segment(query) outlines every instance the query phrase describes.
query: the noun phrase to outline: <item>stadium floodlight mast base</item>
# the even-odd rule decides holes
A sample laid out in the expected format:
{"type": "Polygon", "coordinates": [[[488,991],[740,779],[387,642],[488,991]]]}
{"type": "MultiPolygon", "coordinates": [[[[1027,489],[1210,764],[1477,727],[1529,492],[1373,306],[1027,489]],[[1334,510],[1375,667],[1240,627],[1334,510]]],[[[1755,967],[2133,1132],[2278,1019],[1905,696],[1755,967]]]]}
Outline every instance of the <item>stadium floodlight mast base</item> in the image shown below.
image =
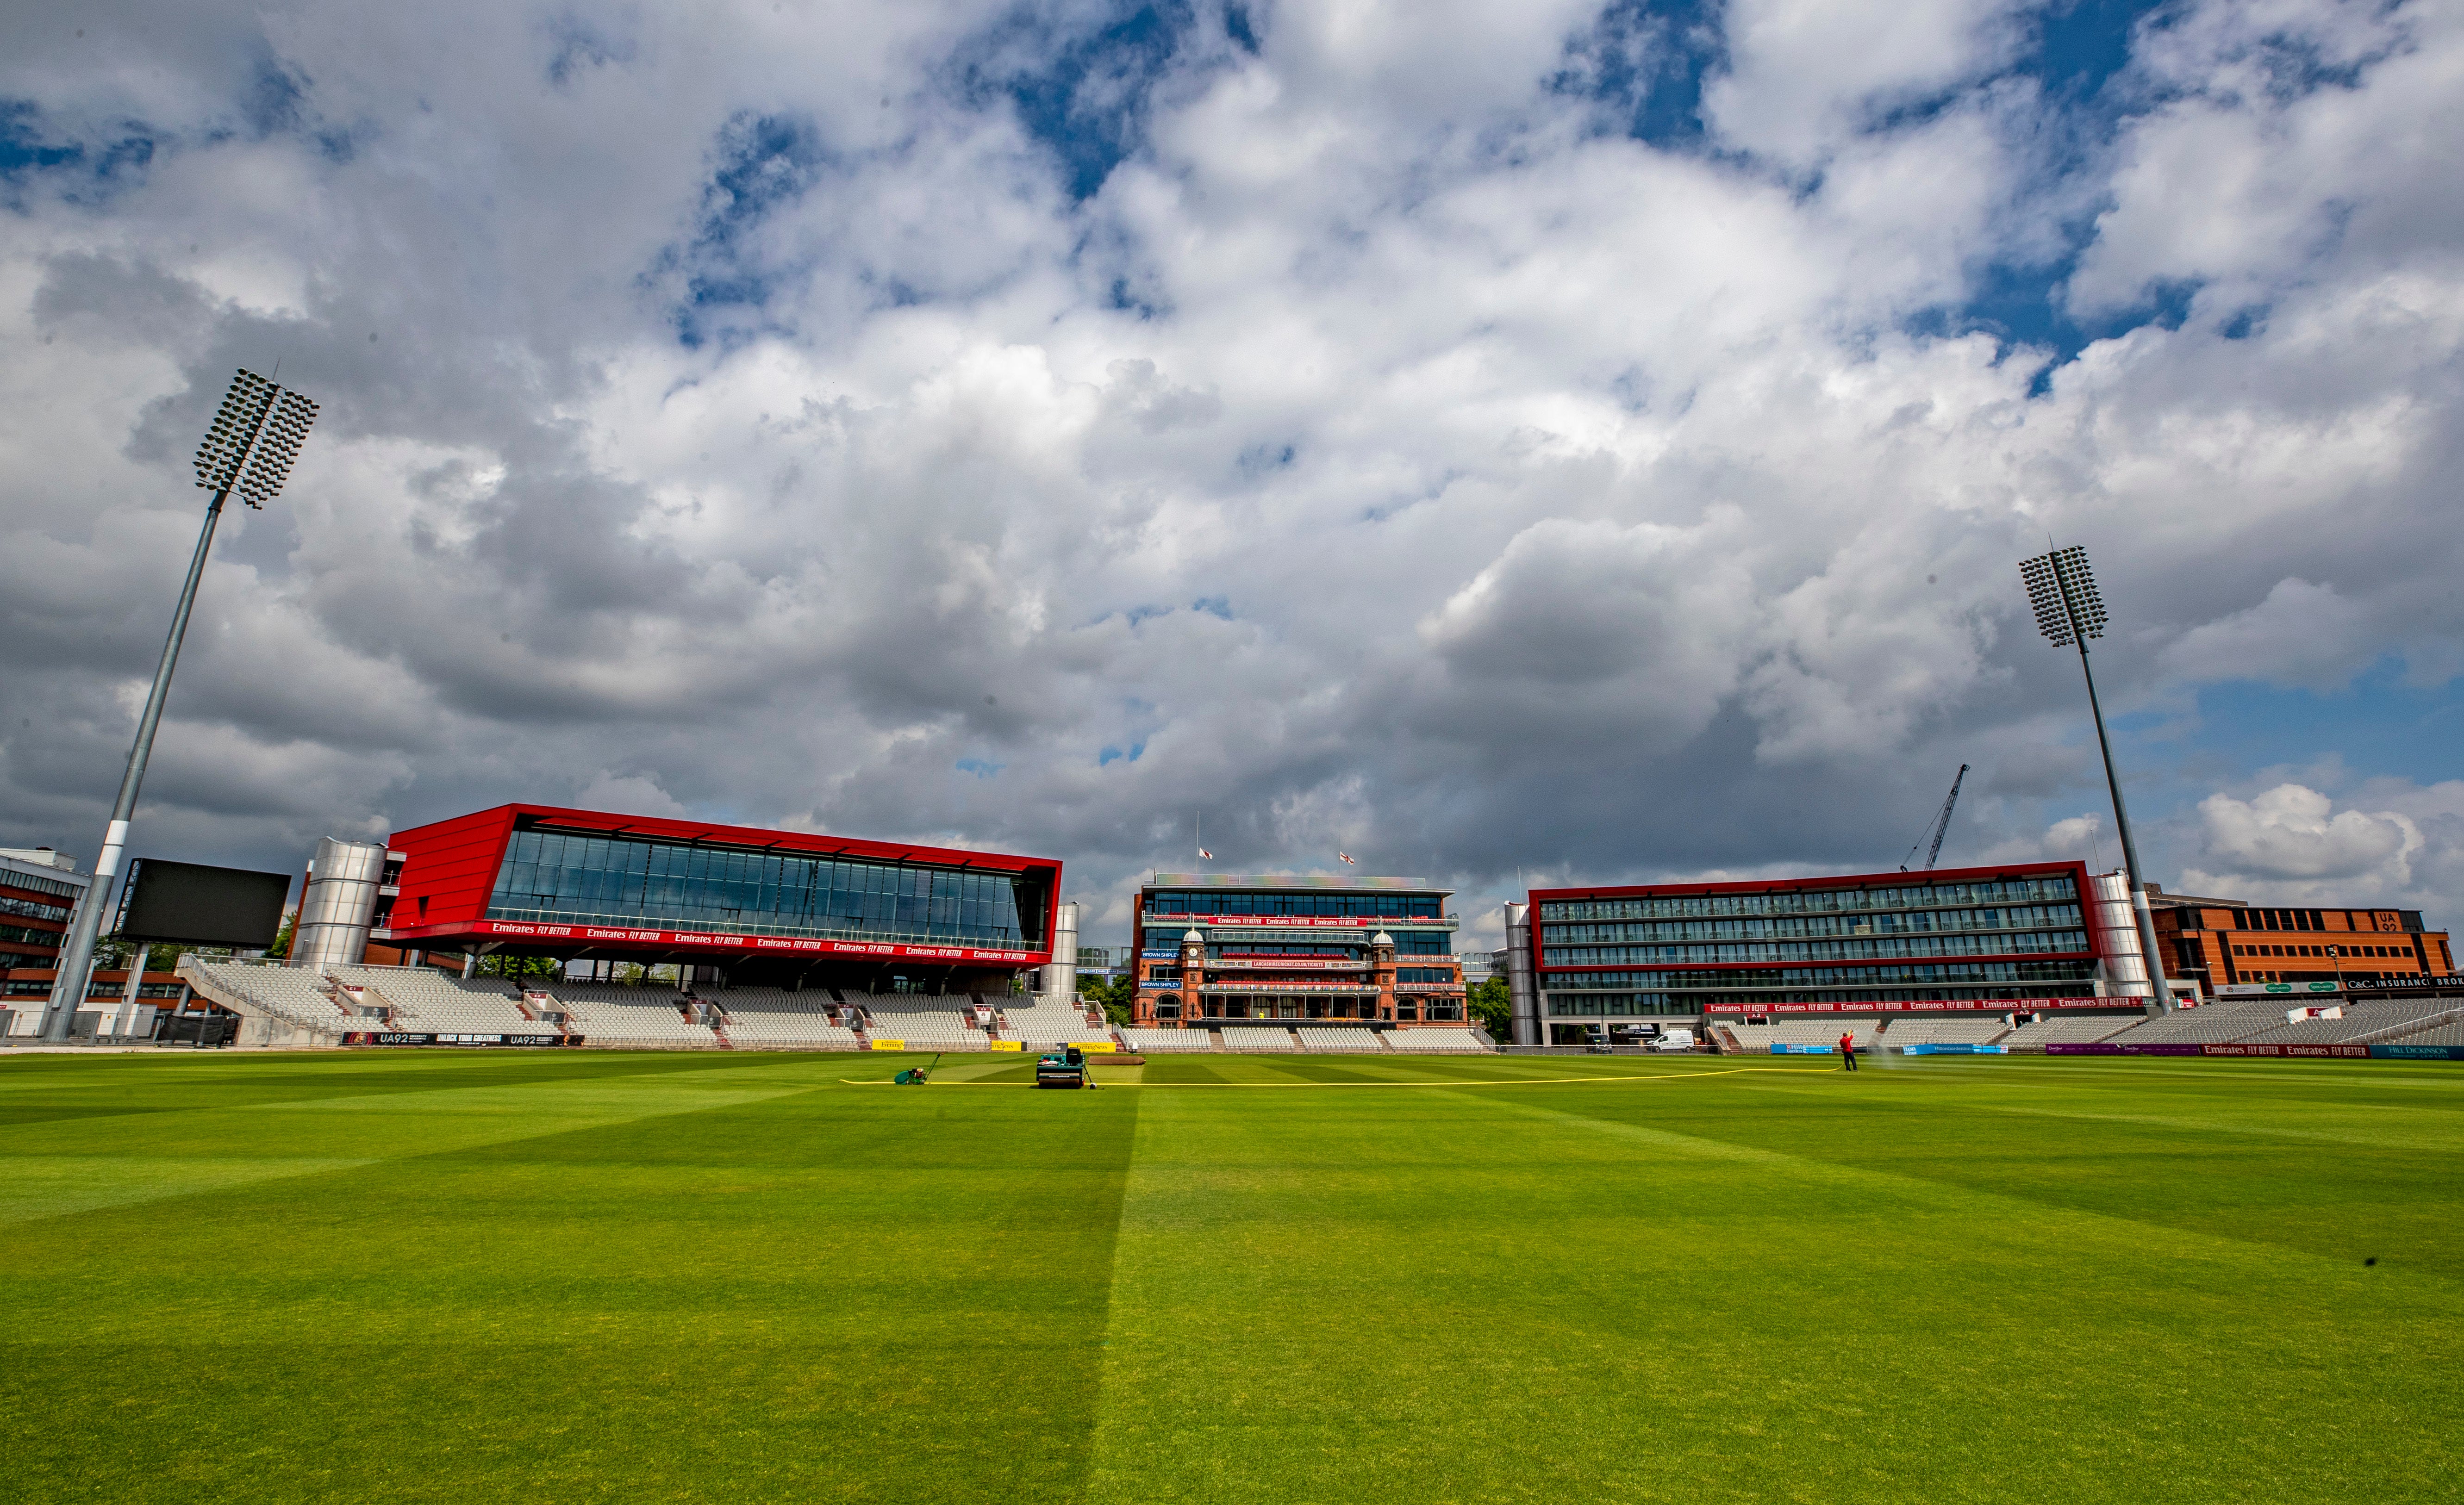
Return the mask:
{"type": "Polygon", "coordinates": [[[2073,545],[2024,560],[2019,565],[2040,633],[2056,646],[2076,646],[2079,658],[2115,814],[2126,878],[2156,1009],[2170,1013],[2175,1007],[2164,975],[2165,968],[2124,801],[2093,678],[2087,640],[2101,637],[2107,618],[2083,547],[2073,545]]]}
{"type": "Polygon", "coordinates": [[[253,510],[278,494],[318,410],[318,404],[243,368],[237,372],[195,456],[196,485],[212,493],[143,710],[94,872],[60,952],[41,1038],[52,1043],[68,1041],[88,991],[96,944],[112,892],[148,758],[222,509],[234,490],[253,510]]]}

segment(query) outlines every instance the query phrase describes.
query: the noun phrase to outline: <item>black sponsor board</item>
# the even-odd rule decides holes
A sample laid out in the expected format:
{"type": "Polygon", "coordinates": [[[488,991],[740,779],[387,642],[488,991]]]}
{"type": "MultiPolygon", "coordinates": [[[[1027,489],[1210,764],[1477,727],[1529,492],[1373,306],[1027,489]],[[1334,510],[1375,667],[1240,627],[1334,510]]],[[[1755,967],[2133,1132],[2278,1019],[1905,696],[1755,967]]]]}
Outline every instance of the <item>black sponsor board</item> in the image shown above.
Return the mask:
{"type": "Polygon", "coordinates": [[[157,1015],[155,1039],[164,1043],[182,1043],[206,1047],[227,1047],[236,1040],[239,1019],[231,1015],[191,1012],[161,1014],[157,1015]]]}
{"type": "Polygon", "coordinates": [[[385,1046],[557,1047],[568,1043],[568,1036],[552,1034],[454,1034],[383,1032],[367,1032],[353,1036],[359,1043],[385,1046]]]}

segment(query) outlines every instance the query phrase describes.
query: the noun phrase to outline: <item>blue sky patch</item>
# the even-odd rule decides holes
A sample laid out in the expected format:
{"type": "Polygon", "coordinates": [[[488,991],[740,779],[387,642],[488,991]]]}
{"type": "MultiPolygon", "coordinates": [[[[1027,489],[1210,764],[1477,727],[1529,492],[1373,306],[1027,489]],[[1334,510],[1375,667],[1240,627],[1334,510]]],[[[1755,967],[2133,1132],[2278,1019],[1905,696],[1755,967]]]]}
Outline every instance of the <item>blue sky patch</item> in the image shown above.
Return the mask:
{"type": "MultiPolygon", "coordinates": [[[[961,72],[963,95],[979,105],[1005,98],[1029,135],[1053,154],[1062,185],[1075,201],[1091,197],[1141,142],[1150,94],[1183,51],[1199,20],[1189,5],[1165,2],[1111,7],[1096,22],[1072,33],[1049,36],[1022,17],[984,38],[961,72]]],[[[1245,11],[1229,40],[1250,33],[1245,11]]]]}
{"type": "Polygon", "coordinates": [[[688,266],[687,305],[675,312],[679,342],[696,348],[718,330],[720,312],[763,308],[787,271],[767,263],[749,243],[759,226],[773,211],[799,201],[832,162],[816,123],[806,116],[741,114],[722,127],[713,152],[717,162],[703,193],[700,218],[691,247],[667,258],[669,266],[688,266]]]}
{"type": "Polygon", "coordinates": [[[2158,753],[2151,739],[2149,757],[2166,756],[2191,764],[2219,763],[2238,770],[2306,764],[2333,755],[2352,769],[2410,778],[2426,784],[2460,776],[2453,749],[2464,738],[2464,686],[2454,682],[2429,687],[2407,683],[2401,662],[2389,657],[2355,678],[2348,689],[2321,691],[2241,681],[2200,687],[2195,719],[2150,721],[2145,732],[2167,736],[2170,753],[2158,753]]]}
{"type": "Polygon", "coordinates": [[[1563,64],[1547,81],[1551,93],[1595,101],[1617,131],[1659,147],[1700,146],[1705,130],[1700,106],[1706,79],[1727,62],[1727,44],[1717,6],[1692,2],[1652,4],[1645,0],[1617,0],[1602,11],[1589,31],[1569,43],[1563,64]]]}

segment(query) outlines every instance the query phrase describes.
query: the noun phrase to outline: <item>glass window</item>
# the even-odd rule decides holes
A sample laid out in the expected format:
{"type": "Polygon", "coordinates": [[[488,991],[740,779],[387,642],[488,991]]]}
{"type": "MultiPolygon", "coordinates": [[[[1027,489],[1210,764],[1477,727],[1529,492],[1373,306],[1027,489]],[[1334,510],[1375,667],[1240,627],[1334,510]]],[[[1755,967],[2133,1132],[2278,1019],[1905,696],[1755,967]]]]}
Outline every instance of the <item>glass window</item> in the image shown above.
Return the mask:
{"type": "Polygon", "coordinates": [[[751,932],[956,943],[990,949],[1028,949],[1042,944],[1048,893],[1043,873],[1013,874],[715,848],[675,843],[531,830],[515,833],[498,872],[489,912],[494,919],[689,928],[710,924],[751,932]]]}

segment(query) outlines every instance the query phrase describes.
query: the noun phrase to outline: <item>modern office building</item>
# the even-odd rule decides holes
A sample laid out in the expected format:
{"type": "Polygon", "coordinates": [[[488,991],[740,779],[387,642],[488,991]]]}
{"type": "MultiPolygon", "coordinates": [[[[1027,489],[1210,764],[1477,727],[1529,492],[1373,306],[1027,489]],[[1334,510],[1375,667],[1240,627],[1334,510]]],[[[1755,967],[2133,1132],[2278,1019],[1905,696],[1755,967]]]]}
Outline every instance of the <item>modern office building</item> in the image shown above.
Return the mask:
{"type": "Polygon", "coordinates": [[[55,960],[73,912],[91,880],[76,871],[75,862],[46,848],[0,850],[0,1002],[28,1018],[20,1033],[30,1034],[52,990],[55,960]]]}
{"type": "Polygon", "coordinates": [[[1617,1021],[1731,1015],[1906,1013],[1953,1014],[2047,1009],[2143,1009],[2146,976],[2118,879],[2092,879],[2080,862],[1715,883],[1684,883],[1533,890],[1525,914],[1532,979],[1517,1001],[1518,1030],[1541,1043],[1572,1042],[1617,1021]]]}
{"type": "Polygon", "coordinates": [[[363,861],[366,939],[410,951],[503,952],[605,963],[680,964],[740,985],[846,987],[871,992],[1010,992],[1013,980],[1051,960],[1062,863],[1055,860],[514,803],[392,835],[380,871],[363,861]]]}
{"type": "Polygon", "coordinates": [[[1141,1026],[1205,1028],[1228,1021],[1271,1020],[1374,1028],[1466,1027],[1463,980],[1451,950],[1459,918],[1445,908],[1451,892],[1417,879],[1158,874],[1140,892],[1133,931],[1139,977],[1135,1022],[1141,1026]]]}
{"type": "MultiPolygon", "coordinates": [[[[36,1036],[54,988],[57,953],[76,906],[92,880],[69,858],[49,848],[0,849],[0,1013],[6,1013],[0,1030],[21,1039],[36,1036]]],[[[186,996],[186,989],[174,972],[141,971],[132,990],[125,964],[98,968],[88,976],[86,1009],[107,1009],[112,1001],[123,1001],[133,1010],[141,1001],[153,1005],[186,996]]]]}
{"type": "Polygon", "coordinates": [[[2160,944],[2177,973],[2199,981],[2209,992],[2266,989],[2272,985],[2332,985],[2339,979],[2374,983],[2453,975],[2454,968],[2449,932],[2425,928],[2421,911],[2378,908],[2262,906],[2234,900],[2167,894],[2152,885],[2150,895],[2160,944]]]}

